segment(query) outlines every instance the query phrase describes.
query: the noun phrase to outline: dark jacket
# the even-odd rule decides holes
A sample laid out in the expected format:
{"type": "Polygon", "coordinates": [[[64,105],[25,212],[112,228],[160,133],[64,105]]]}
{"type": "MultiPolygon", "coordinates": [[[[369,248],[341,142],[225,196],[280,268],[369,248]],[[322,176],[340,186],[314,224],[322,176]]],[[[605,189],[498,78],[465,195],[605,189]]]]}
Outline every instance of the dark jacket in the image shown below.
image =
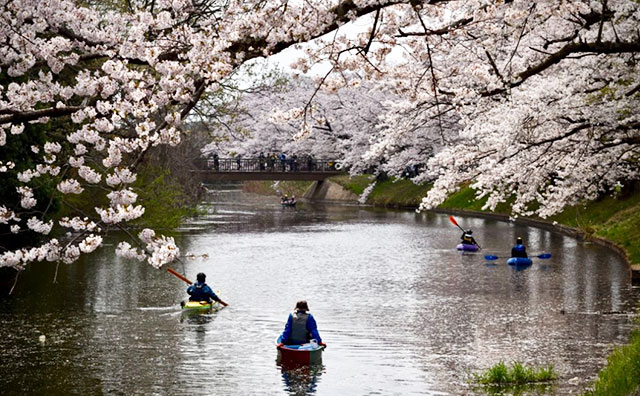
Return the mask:
{"type": "Polygon", "coordinates": [[[290,345],[297,345],[307,343],[312,339],[314,339],[319,343],[323,342],[318,332],[316,322],[314,318],[310,313],[306,313],[305,311],[297,310],[289,315],[285,328],[281,336],[281,342],[290,345]]]}
{"type": "Polygon", "coordinates": [[[219,297],[215,294],[209,286],[205,283],[196,282],[196,283],[188,287],[187,292],[190,295],[189,300],[192,301],[204,301],[211,302],[211,300],[216,301],[220,301],[219,297]]]}
{"type": "Polygon", "coordinates": [[[529,257],[527,255],[525,246],[521,244],[517,244],[512,248],[511,253],[511,257],[516,257],[525,258],[529,257]]]}
{"type": "Polygon", "coordinates": [[[475,240],[471,235],[466,232],[463,232],[461,236],[461,240],[462,244],[473,245],[477,245],[476,241],[475,240]]]}

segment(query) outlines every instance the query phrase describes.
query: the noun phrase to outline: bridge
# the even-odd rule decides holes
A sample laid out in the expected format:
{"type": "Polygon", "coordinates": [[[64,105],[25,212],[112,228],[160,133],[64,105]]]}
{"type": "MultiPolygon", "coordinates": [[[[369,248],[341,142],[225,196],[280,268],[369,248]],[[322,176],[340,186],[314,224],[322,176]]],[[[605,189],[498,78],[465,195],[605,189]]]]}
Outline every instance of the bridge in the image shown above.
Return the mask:
{"type": "Polygon", "coordinates": [[[298,180],[321,181],[329,177],[346,173],[338,169],[339,165],[333,160],[325,160],[305,159],[301,161],[289,158],[284,162],[279,159],[268,158],[212,158],[198,161],[198,170],[191,171],[201,177],[204,182],[221,181],[266,180],[298,180]]]}

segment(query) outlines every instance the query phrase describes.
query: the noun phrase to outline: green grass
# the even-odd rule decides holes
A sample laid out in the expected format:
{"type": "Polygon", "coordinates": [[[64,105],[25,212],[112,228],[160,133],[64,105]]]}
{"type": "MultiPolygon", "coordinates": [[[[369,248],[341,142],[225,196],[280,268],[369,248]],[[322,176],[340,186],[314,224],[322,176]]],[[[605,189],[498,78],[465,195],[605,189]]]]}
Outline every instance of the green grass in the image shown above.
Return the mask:
{"type": "Polygon", "coordinates": [[[629,345],[622,346],[617,348],[609,355],[606,367],[600,371],[592,389],[586,392],[584,396],[623,396],[640,395],[640,331],[636,330],[632,333],[629,345]]]}
{"type": "MultiPolygon", "coordinates": [[[[475,197],[476,191],[467,186],[462,186],[460,190],[450,195],[439,207],[442,209],[460,209],[472,211],[482,211],[482,208],[487,201],[486,197],[482,199],[478,200],[475,197]]],[[[506,215],[510,214],[510,202],[498,204],[498,205],[493,213],[505,214],[506,215]]]]}
{"type": "Polygon", "coordinates": [[[616,197],[607,196],[599,200],[576,206],[567,208],[561,213],[548,219],[570,227],[580,229],[586,236],[597,236],[611,241],[626,250],[629,260],[633,264],[640,264],[640,237],[637,232],[640,228],[640,191],[635,191],[624,196],[616,197]]]}
{"type": "Polygon", "coordinates": [[[482,373],[473,375],[474,381],[479,384],[484,385],[522,385],[541,382],[548,382],[557,378],[552,365],[544,367],[536,368],[528,367],[523,365],[519,362],[514,362],[508,367],[504,362],[500,362],[482,373]]]}
{"type": "Polygon", "coordinates": [[[348,175],[340,175],[342,176],[331,177],[330,180],[342,186],[346,189],[350,191],[359,196],[363,193],[365,189],[374,179],[374,177],[370,175],[360,175],[352,177],[348,175]]]}
{"type": "Polygon", "coordinates": [[[393,180],[389,179],[384,181],[377,182],[373,190],[370,194],[367,202],[377,206],[400,207],[417,207],[430,188],[430,184],[422,184],[418,185],[406,179],[399,179],[393,180]]]}

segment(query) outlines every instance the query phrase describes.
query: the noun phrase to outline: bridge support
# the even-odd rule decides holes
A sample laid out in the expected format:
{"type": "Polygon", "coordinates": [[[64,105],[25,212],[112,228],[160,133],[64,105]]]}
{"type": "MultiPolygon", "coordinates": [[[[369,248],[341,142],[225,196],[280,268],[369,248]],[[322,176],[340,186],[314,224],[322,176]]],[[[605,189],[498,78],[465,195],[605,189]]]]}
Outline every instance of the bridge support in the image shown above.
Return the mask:
{"type": "Polygon", "coordinates": [[[358,199],[358,196],[342,187],[341,185],[330,180],[320,180],[313,183],[313,184],[305,193],[303,197],[304,198],[315,201],[336,201],[357,203],[358,199]]]}

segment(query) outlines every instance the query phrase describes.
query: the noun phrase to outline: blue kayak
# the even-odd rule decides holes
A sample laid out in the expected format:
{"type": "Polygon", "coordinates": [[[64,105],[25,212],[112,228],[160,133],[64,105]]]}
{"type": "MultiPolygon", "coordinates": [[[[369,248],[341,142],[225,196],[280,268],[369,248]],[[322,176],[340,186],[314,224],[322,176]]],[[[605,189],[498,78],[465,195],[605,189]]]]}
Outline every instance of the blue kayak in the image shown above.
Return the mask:
{"type": "Polygon", "coordinates": [[[517,266],[524,266],[531,265],[533,261],[529,258],[516,257],[512,257],[507,260],[507,264],[517,266]]]}
{"type": "Polygon", "coordinates": [[[478,250],[480,248],[476,245],[466,244],[461,244],[463,243],[459,244],[458,244],[456,248],[461,251],[472,251],[474,252],[478,250]]]}

